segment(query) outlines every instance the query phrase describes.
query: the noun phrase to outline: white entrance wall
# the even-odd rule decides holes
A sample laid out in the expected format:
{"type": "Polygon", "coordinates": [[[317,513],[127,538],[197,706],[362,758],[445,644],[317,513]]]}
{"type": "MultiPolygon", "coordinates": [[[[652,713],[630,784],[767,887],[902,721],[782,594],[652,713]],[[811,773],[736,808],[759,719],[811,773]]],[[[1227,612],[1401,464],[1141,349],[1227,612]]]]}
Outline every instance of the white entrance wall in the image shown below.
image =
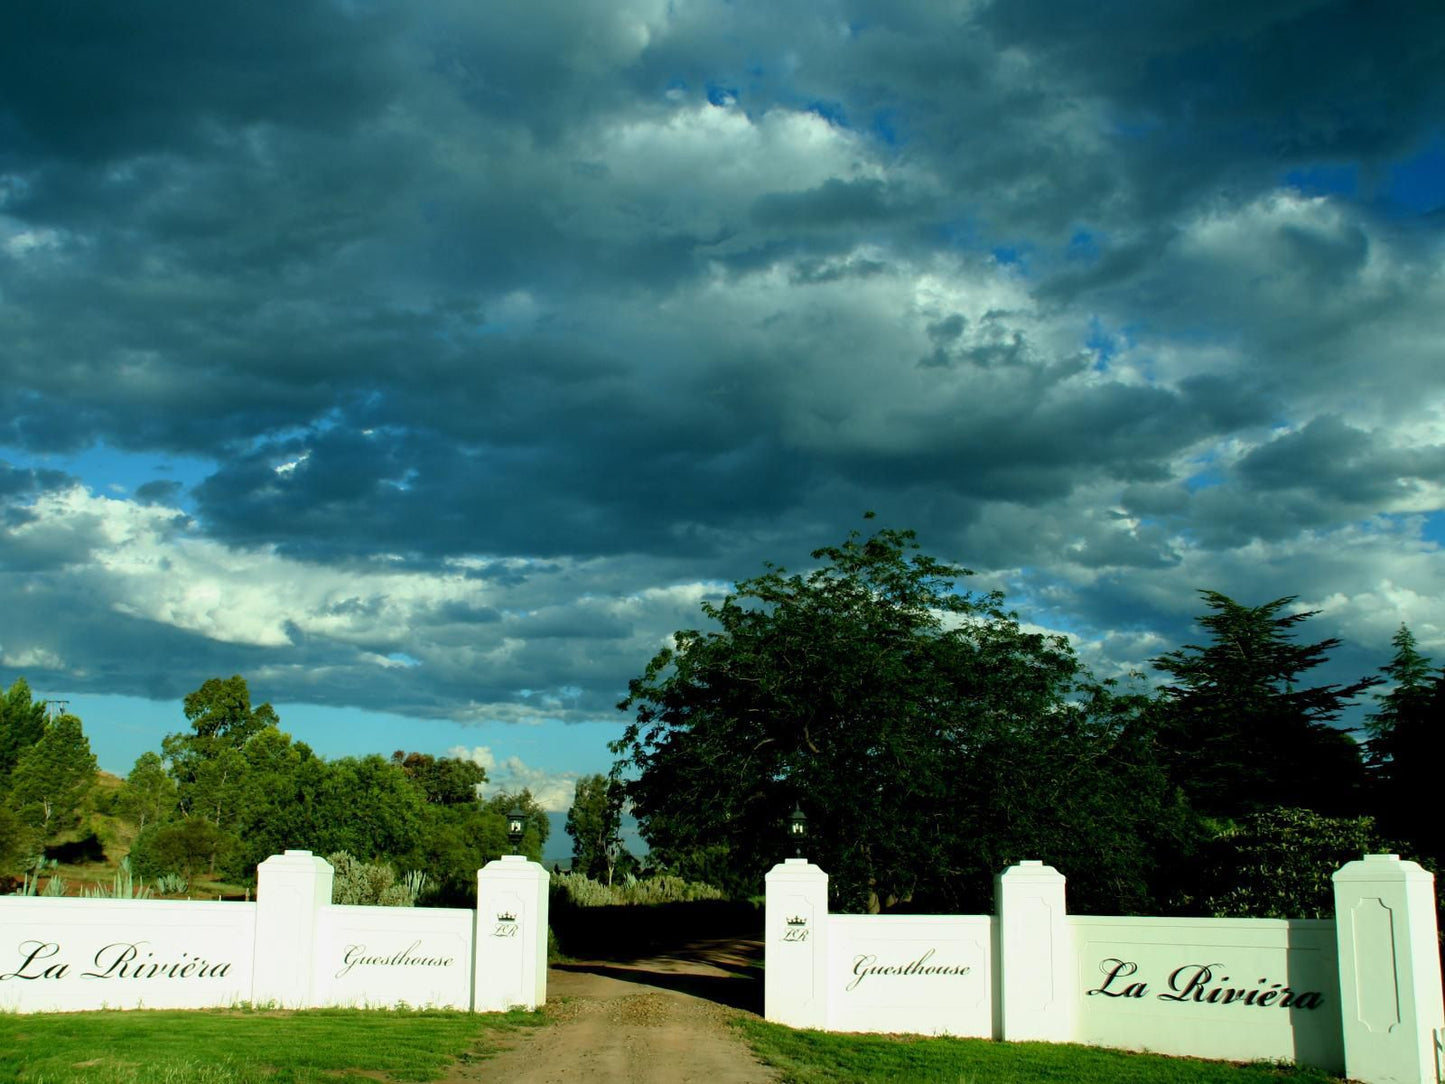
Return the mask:
{"type": "Polygon", "coordinates": [[[1287,1059],[1340,1072],[1344,1063],[1334,921],[1322,920],[1073,917],[1070,921],[1077,946],[1078,1042],[1201,1057],[1227,1057],[1234,1060],[1287,1059]]]}
{"type": "Polygon", "coordinates": [[[826,1030],[852,1032],[906,1032],[986,1037],[994,1034],[992,958],[993,920],[986,916],[870,916],[837,915],[828,917],[828,973],[830,977],[826,1030]]]}
{"type": "Polygon", "coordinates": [[[1062,875],[1039,862],[1023,862],[998,876],[994,916],[833,916],[827,910],[827,873],[801,859],[787,860],[767,874],[765,1016],[780,1023],[838,1031],[893,1032],[1065,1041],[1224,1059],[1284,1059],[1309,1064],[1369,1084],[1440,1084],[1445,1033],[1432,876],[1416,864],[1384,854],[1348,864],[1334,877],[1337,921],[1068,916],[1062,875]]]}
{"type": "Polygon", "coordinates": [[[137,900],[100,900],[35,897],[0,897],[0,1012],[49,1012],[104,1008],[202,1008],[251,1000],[257,904],[251,903],[203,903],[137,900]]]}
{"type": "Polygon", "coordinates": [[[112,1008],[200,1008],[252,1003],[296,1008],[325,1006],[444,1007],[485,1011],[539,1007],[546,999],[547,904],[548,873],[542,866],[514,856],[490,863],[478,873],[480,910],[337,906],[330,904],[333,870],[325,861],[307,851],[290,851],[260,863],[256,903],[0,897],[0,1012],[41,1012],[112,1008]],[[505,937],[497,935],[507,914],[517,919],[505,937]],[[504,942],[506,951],[482,951],[504,942]]]}

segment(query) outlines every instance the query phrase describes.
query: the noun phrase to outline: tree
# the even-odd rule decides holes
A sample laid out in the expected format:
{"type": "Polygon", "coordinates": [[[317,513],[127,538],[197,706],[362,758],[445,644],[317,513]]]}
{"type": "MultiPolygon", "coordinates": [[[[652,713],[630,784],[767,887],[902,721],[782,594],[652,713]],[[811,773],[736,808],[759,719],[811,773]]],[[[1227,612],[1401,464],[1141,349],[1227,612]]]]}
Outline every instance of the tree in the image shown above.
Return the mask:
{"type": "Polygon", "coordinates": [[[1340,642],[1333,638],[1311,643],[1296,643],[1297,627],[1318,612],[1282,613],[1295,599],[1289,595],[1249,608],[1216,591],[1200,591],[1209,611],[1198,620],[1212,637],[1206,645],[1190,644],[1153,660],[1153,665],[1174,679],[1164,687],[1160,743],[1172,776],[1198,810],[1217,817],[1236,817],[1272,807],[1301,807],[1331,814],[1358,814],[1362,800],[1363,766],[1359,748],[1347,732],[1330,725],[1349,702],[1380,680],[1371,676],[1346,685],[1299,686],[1299,676],[1323,663],[1340,642]]]}
{"type": "Polygon", "coordinates": [[[183,702],[183,710],[197,738],[219,738],[232,747],[241,747],[254,735],[269,726],[279,726],[279,718],[268,702],[252,708],[247,683],[240,674],[227,679],[211,678],[204,681],[200,688],[187,695],[183,702]]]}
{"type": "Polygon", "coordinates": [[[94,784],[97,766],[79,717],[63,713],[48,721],[39,740],[22,752],[11,774],[10,804],[26,823],[48,835],[74,826],[86,795],[94,784]]]}
{"type": "MultiPolygon", "coordinates": [[[[184,818],[203,817],[216,827],[218,844],[208,868],[212,874],[222,853],[240,854],[242,829],[248,805],[268,798],[251,774],[245,750],[250,743],[269,731],[279,735],[279,717],[268,702],[253,708],[245,678],[237,674],[228,679],[210,678],[184,699],[183,709],[192,733],[172,733],[163,739],[162,750],[177,786],[179,808],[184,818]]],[[[204,838],[197,832],[192,840],[204,838]]]]}
{"type": "Polygon", "coordinates": [[[36,743],[44,732],[46,720],[45,702],[33,700],[29,686],[23,677],[17,679],[0,699],[0,793],[6,789],[8,777],[24,751],[36,743]]]}
{"type": "Polygon", "coordinates": [[[953,587],[969,571],[920,554],[912,532],[887,529],[813,552],[821,567],[803,577],[773,566],[703,609],[715,631],[681,630],[634,681],[620,707],[636,717],[613,747],[620,776],[656,862],[680,872],[706,867],[729,874],[722,887],[755,892],[761,873],[783,854],[782,825],[796,804],[810,820],[809,856],[829,870],[834,897],[844,910],[902,905],[956,909],[983,905],[1000,861],[1052,859],[1070,876],[1071,893],[1113,909],[1130,906],[1147,878],[1160,827],[1172,823],[1167,794],[1140,735],[1140,699],[1120,698],[1088,677],[1063,638],[1025,631],[995,593],[975,597],[953,587]]]}
{"type": "Polygon", "coordinates": [[[147,751],[138,758],[120,791],[118,807],[123,813],[135,819],[138,830],[143,830],[151,825],[162,823],[174,813],[177,805],[177,786],[167,773],[161,757],[153,751],[147,751]]]}
{"type": "Polygon", "coordinates": [[[1445,761],[1445,679],[1418,650],[1414,635],[1403,624],[1391,640],[1397,652],[1381,670],[1391,684],[1389,691],[1376,697],[1379,709],[1366,718],[1370,767],[1373,779],[1374,805],[1387,831],[1410,841],[1419,852],[1445,861],[1445,832],[1441,831],[1436,789],[1441,763],[1445,761]]]}
{"type": "Polygon", "coordinates": [[[550,820],[545,809],[536,801],[529,788],[523,788],[519,793],[498,792],[484,803],[485,811],[506,818],[512,809],[519,809],[523,814],[524,829],[520,847],[520,852],[535,861],[540,861],[545,843],[550,833],[550,820]]]}
{"type": "Polygon", "coordinates": [[[390,758],[422,792],[429,803],[447,805],[478,802],[480,786],[487,781],[485,769],[473,761],[462,758],[440,757],[417,752],[407,753],[397,749],[390,758]]]}
{"type": "Polygon", "coordinates": [[[398,766],[378,754],[344,758],[324,764],[310,810],[316,844],[312,849],[324,854],[344,850],[364,861],[390,856],[407,868],[419,865],[414,856],[420,846],[428,823],[426,800],[398,766]]]}
{"type": "Polygon", "coordinates": [[[33,830],[21,820],[19,816],[4,805],[0,805],[0,885],[4,882],[6,877],[18,873],[34,858],[37,848],[33,830]]]}
{"type": "Polygon", "coordinates": [[[623,803],[623,787],[619,779],[611,779],[599,773],[577,779],[573,802],[568,812],[565,829],[573,841],[573,870],[611,885],[615,867],[621,853],[620,832],[623,803]]]}

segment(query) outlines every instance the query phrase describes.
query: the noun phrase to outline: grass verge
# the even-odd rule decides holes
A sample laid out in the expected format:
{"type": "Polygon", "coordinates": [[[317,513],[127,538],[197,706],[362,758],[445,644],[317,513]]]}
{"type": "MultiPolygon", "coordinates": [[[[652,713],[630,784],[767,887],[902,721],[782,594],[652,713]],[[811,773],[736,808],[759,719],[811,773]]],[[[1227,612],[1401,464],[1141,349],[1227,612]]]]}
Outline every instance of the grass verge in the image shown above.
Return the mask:
{"type": "Polygon", "coordinates": [[[835,1034],[794,1029],[749,1018],[740,1018],[738,1024],[758,1058],[779,1071],[787,1084],[842,1084],[846,1082],[898,1081],[923,1084],[1205,1084],[1341,1084],[1340,1079],[1312,1069],[1258,1063],[1249,1065],[1125,1052],[1078,1045],[1041,1043],[1000,1043],[987,1040],[835,1034]]]}
{"type": "Polygon", "coordinates": [[[326,1084],[338,1081],[426,1081],[439,1079],[454,1061],[483,1059],[496,1049],[498,1039],[515,1028],[540,1024],[544,1019],[537,1013],[475,1014],[453,1011],[403,1011],[328,1009],[293,1011],[246,1010],[112,1011],[30,1015],[0,1014],[0,1082],[22,1084],[326,1084]]]}

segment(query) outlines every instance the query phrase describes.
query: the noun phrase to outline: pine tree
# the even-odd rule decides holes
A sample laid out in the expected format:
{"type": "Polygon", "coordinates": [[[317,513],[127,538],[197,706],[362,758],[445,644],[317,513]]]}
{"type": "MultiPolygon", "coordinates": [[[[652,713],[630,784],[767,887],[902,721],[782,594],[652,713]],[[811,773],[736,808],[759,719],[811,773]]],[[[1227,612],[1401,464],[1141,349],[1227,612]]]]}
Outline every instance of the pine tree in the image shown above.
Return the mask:
{"type": "Polygon", "coordinates": [[[1391,640],[1396,651],[1391,661],[1380,669],[1392,686],[1388,692],[1376,696],[1380,708],[1366,719],[1374,808],[1387,832],[1413,844],[1421,854],[1445,859],[1445,833],[1441,833],[1436,790],[1445,746],[1445,729],[1440,725],[1445,708],[1445,674],[1433,669],[1429,658],[1421,654],[1411,631],[1403,624],[1391,640]]]}
{"type": "Polygon", "coordinates": [[[1233,817],[1272,807],[1293,806],[1339,815],[1356,814],[1363,799],[1363,765],[1359,748],[1347,732],[1330,725],[1351,700],[1381,680],[1372,676],[1350,684],[1300,685],[1300,676],[1323,663],[1340,642],[1333,638],[1311,643],[1296,642],[1297,627],[1318,612],[1282,613],[1296,598],[1290,595],[1249,608],[1216,591],[1200,591],[1210,611],[1198,621],[1212,636],[1208,645],[1189,644],[1152,661],[1175,681],[1165,687],[1160,743],[1172,776],[1198,810],[1214,816],[1233,817]]]}
{"type": "Polygon", "coordinates": [[[83,731],[81,720],[73,715],[62,714],[48,722],[39,740],[22,753],[11,775],[12,786],[8,801],[27,824],[49,835],[74,825],[86,795],[95,782],[97,764],[83,731]]]}
{"type": "Polygon", "coordinates": [[[45,731],[45,702],[33,700],[30,688],[23,677],[17,679],[0,699],[0,793],[6,789],[8,777],[24,751],[37,742],[45,731]]]}

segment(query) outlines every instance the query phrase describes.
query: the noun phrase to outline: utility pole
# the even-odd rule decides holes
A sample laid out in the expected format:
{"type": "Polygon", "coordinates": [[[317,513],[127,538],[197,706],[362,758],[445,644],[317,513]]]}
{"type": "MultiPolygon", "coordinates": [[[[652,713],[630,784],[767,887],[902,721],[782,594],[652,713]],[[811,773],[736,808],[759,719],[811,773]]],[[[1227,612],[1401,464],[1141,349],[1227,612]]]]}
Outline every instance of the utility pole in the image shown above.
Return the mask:
{"type": "Polygon", "coordinates": [[[42,701],[45,707],[47,720],[52,720],[64,713],[69,701],[65,699],[48,699],[42,701]]]}

